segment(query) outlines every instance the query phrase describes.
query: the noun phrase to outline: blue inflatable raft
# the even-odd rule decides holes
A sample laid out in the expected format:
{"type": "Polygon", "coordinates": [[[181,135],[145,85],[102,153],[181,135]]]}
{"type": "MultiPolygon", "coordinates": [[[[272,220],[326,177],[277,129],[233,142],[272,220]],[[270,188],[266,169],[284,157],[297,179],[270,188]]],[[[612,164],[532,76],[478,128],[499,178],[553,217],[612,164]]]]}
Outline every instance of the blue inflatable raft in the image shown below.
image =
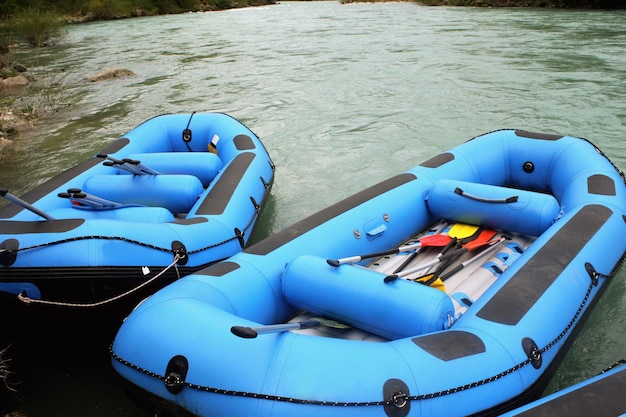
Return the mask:
{"type": "Polygon", "coordinates": [[[227,259],[173,283],[144,301],[129,315],[117,333],[111,349],[113,367],[132,396],[159,411],[181,416],[234,417],[303,416],[444,416],[497,415],[540,394],[578,328],[611,277],[622,264],[626,249],[626,190],[623,174],[589,141],[576,137],[539,134],[516,130],[502,130],[482,135],[325,209],[227,259]]]}
{"type": "Polygon", "coordinates": [[[0,194],[12,202],[0,209],[0,293],[3,299],[19,299],[23,301],[61,305],[99,303],[122,295],[155,278],[161,285],[237,253],[246,245],[270,191],[274,175],[274,166],[266,150],[254,133],[229,115],[215,113],[197,114],[164,114],[144,122],[91,158],[51,179],[19,198],[2,188],[0,194]]]}

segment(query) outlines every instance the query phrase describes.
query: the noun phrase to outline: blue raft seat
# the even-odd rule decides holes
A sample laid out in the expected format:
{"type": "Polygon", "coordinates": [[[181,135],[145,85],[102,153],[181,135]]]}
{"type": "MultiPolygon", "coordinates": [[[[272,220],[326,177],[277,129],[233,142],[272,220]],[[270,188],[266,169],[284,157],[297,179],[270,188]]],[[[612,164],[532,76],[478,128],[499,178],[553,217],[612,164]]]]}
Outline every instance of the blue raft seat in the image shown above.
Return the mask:
{"type": "Polygon", "coordinates": [[[82,191],[104,199],[127,205],[140,205],[158,207],[162,207],[175,214],[180,213],[187,213],[198,200],[204,190],[200,181],[195,175],[175,175],[95,175],[88,178],[83,185],[82,191]]]}
{"type": "Polygon", "coordinates": [[[141,153],[129,155],[130,159],[137,160],[161,174],[186,174],[196,176],[201,182],[205,189],[217,175],[223,166],[222,160],[216,154],[205,152],[168,152],[164,153],[141,153]]]}
{"type": "Polygon", "coordinates": [[[548,194],[512,188],[453,180],[444,179],[437,182],[430,191],[427,197],[428,209],[437,217],[464,223],[484,226],[534,236],[539,236],[546,230],[559,218],[561,210],[559,203],[554,196],[548,194]]]}
{"type": "Polygon", "coordinates": [[[172,213],[167,209],[160,207],[130,207],[121,207],[110,210],[93,210],[85,209],[77,213],[76,208],[62,208],[48,211],[49,214],[56,219],[69,219],[76,218],[78,213],[82,219],[83,218],[88,220],[95,219],[117,220],[135,223],[150,223],[155,224],[173,222],[175,219],[172,213]]]}
{"type": "Polygon", "coordinates": [[[383,274],[358,266],[348,264],[337,267],[330,267],[323,258],[307,255],[302,255],[290,262],[282,275],[282,292],[287,302],[294,307],[336,320],[389,339],[395,339],[415,336],[447,328],[454,316],[454,306],[449,296],[437,289],[407,280],[397,280],[391,283],[385,283],[383,274]]]}

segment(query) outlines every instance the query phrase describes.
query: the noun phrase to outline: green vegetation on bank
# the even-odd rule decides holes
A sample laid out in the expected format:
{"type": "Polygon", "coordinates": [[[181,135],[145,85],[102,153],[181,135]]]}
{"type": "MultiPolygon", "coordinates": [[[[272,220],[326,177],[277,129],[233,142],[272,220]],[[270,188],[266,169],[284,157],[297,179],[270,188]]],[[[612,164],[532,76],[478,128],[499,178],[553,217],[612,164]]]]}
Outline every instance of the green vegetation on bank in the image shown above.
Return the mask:
{"type": "Polygon", "coordinates": [[[0,17],[10,20],[27,10],[46,10],[61,16],[70,21],[80,21],[103,20],[132,17],[181,13],[191,11],[211,11],[250,6],[273,4],[275,0],[6,0],[0,2],[0,17]]]}
{"type": "Polygon", "coordinates": [[[457,6],[480,7],[534,7],[557,8],[583,8],[606,9],[626,9],[626,2],[623,0],[418,0],[418,2],[428,5],[435,6],[457,6]]]}
{"type": "MultiPolygon", "coordinates": [[[[16,18],[25,13],[37,12],[62,16],[67,20],[74,21],[107,20],[112,19],[150,15],[172,14],[193,11],[213,11],[241,7],[273,4],[277,0],[0,0],[0,18],[6,20],[16,18]]],[[[572,8],[625,8],[626,4],[623,0],[407,0],[428,5],[461,6],[516,7],[549,7],[572,8]]],[[[375,1],[386,1],[384,0],[338,0],[342,2],[375,1]]]]}

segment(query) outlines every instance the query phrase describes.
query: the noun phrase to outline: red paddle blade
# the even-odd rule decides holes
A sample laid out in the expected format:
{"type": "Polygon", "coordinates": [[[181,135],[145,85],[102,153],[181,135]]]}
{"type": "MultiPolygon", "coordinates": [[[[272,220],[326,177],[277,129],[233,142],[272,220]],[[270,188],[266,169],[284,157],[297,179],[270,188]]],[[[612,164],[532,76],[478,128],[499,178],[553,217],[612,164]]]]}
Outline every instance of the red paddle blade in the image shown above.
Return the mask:
{"type": "Polygon", "coordinates": [[[419,239],[422,247],[438,247],[445,246],[453,239],[449,236],[440,234],[434,234],[423,237],[419,239]]]}
{"type": "Polygon", "coordinates": [[[491,229],[487,229],[482,232],[476,239],[464,245],[463,247],[470,251],[483,246],[492,242],[490,240],[497,232],[491,229]]]}
{"type": "Polygon", "coordinates": [[[485,239],[481,239],[480,241],[477,239],[472,241],[468,243],[464,246],[463,247],[469,251],[473,251],[473,250],[481,247],[487,245],[494,243],[494,241],[490,240],[488,240],[496,234],[494,232],[492,235],[485,239]]]}

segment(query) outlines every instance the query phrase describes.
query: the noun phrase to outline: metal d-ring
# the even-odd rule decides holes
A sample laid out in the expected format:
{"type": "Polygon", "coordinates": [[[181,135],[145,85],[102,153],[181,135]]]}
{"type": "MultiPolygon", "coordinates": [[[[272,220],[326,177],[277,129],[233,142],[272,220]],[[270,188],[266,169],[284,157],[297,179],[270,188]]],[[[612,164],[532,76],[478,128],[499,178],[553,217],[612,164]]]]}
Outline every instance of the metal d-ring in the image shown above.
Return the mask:
{"type": "Polygon", "coordinates": [[[408,403],[408,395],[404,393],[400,392],[396,392],[398,393],[394,393],[391,399],[392,404],[396,407],[399,408],[404,408],[408,403]]]}

